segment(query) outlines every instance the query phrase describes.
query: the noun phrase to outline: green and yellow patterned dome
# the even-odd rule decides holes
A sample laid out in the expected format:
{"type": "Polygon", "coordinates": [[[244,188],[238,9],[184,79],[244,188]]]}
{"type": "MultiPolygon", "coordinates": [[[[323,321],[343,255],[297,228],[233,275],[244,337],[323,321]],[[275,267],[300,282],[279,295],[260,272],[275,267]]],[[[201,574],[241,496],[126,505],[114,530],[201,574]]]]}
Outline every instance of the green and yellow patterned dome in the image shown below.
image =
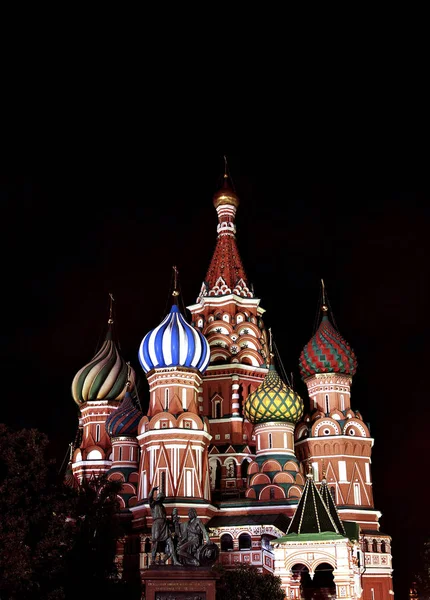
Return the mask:
{"type": "Polygon", "coordinates": [[[303,414],[303,402],[297,393],[286,385],[282,380],[275,369],[274,365],[270,365],[269,370],[265,378],[258,388],[248,396],[244,406],[244,415],[251,423],[255,424],[274,421],[280,421],[294,423],[298,422],[301,418],[303,414]]]}

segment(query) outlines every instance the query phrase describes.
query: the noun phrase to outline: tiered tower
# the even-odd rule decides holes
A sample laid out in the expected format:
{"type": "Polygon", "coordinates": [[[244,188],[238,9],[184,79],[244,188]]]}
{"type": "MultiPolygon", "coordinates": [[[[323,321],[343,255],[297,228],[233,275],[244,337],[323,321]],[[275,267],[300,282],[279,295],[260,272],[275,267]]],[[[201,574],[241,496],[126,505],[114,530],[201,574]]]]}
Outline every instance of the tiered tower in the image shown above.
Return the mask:
{"type": "Polygon", "coordinates": [[[106,431],[111,439],[112,447],[112,464],[107,474],[109,480],[117,480],[123,483],[120,495],[120,502],[122,508],[135,506],[137,502],[137,488],[139,476],[138,472],[139,456],[139,447],[136,436],[137,436],[139,422],[143,416],[141,412],[134,404],[131,394],[127,391],[121,405],[110,414],[106,421],[105,426],[106,431]]]}
{"type": "Polygon", "coordinates": [[[280,500],[300,497],[304,482],[299,463],[295,456],[294,443],[294,431],[295,425],[303,415],[303,402],[299,396],[281,380],[273,363],[275,356],[271,353],[269,371],[264,380],[256,390],[248,396],[244,406],[244,412],[249,421],[254,424],[254,434],[256,438],[256,455],[248,470],[248,486],[246,494],[247,498],[265,501],[270,500],[280,500]]]}
{"type": "MultiPolygon", "coordinates": [[[[200,504],[199,513],[202,517],[211,498],[209,478],[208,447],[211,438],[208,421],[198,410],[203,374],[209,362],[209,344],[199,331],[188,324],[175,303],[161,324],[143,338],[139,351],[139,360],[148,380],[150,397],[148,413],[140,422],[138,439],[141,450],[140,481],[138,499],[146,502],[151,489],[157,485],[166,497],[166,501],[181,507],[184,515],[190,502],[200,504]]],[[[174,296],[176,302],[178,293],[175,289],[174,296]]]]}
{"type": "Polygon", "coordinates": [[[198,413],[209,418],[212,440],[210,450],[211,488],[215,498],[225,498],[245,491],[248,466],[255,449],[255,440],[250,423],[244,421],[242,407],[244,399],[257,388],[267,373],[266,363],[268,356],[267,335],[262,318],[264,312],[249,283],[236,244],[236,230],[235,217],[239,202],[226,168],[221,189],[214,194],[213,201],[218,216],[217,241],[214,253],[196,304],[188,307],[192,315],[193,325],[206,337],[210,347],[210,363],[206,371],[199,394],[198,413]]]}
{"type": "Polygon", "coordinates": [[[119,348],[114,336],[112,312],[112,297],[111,295],[110,313],[108,323],[108,329],[104,343],[89,363],[80,369],[75,376],[72,383],[72,396],[80,410],[79,421],[79,433],[73,449],[72,471],[80,481],[84,477],[105,473],[110,468],[112,459],[111,454],[112,447],[110,439],[105,427],[106,420],[112,412],[117,409],[128,389],[132,390],[135,383],[135,372],[128,362],[121,356],[119,348]]]}
{"type": "Polygon", "coordinates": [[[322,319],[316,333],[305,346],[300,357],[300,368],[303,379],[308,389],[311,409],[296,429],[295,438],[296,455],[301,461],[312,465],[314,479],[329,490],[342,520],[355,522],[359,524],[362,555],[361,560],[365,573],[362,578],[362,585],[366,599],[371,597],[371,591],[378,590],[379,597],[387,597],[391,589],[391,549],[389,536],[380,532],[379,519],[382,515],[374,506],[371,473],[371,454],[374,441],[359,411],[353,409],[351,403],[351,383],[357,368],[357,361],[353,350],[330,321],[323,283],[322,319]]]}
{"type": "Polygon", "coordinates": [[[300,370],[309,392],[311,411],[296,431],[296,446],[298,455],[302,461],[312,461],[315,482],[321,481],[324,468],[326,472],[326,478],[343,518],[357,521],[361,520],[376,528],[380,513],[374,510],[370,466],[373,441],[360,413],[351,409],[351,383],[357,367],[356,357],[350,346],[342,337],[330,321],[327,306],[323,300],[321,322],[315,334],[303,349],[300,358],[300,370]]]}

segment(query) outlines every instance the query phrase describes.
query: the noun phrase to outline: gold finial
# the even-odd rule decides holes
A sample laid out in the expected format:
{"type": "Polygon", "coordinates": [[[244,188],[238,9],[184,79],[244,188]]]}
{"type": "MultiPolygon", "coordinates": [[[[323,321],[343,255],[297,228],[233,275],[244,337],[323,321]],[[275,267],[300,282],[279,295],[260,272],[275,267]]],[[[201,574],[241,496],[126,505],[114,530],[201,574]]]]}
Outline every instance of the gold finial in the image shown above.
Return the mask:
{"type": "Polygon", "coordinates": [[[174,276],[174,290],[173,288],[172,296],[176,297],[179,296],[179,292],[177,288],[177,283],[178,271],[176,266],[173,266],[174,276]]]}
{"type": "Polygon", "coordinates": [[[226,155],[224,155],[224,179],[227,179],[228,177],[228,168],[226,155]]]}
{"type": "Polygon", "coordinates": [[[113,318],[113,306],[114,298],[112,293],[109,293],[110,300],[110,304],[109,315],[108,324],[111,325],[114,323],[113,318]]]}
{"type": "Polygon", "coordinates": [[[270,364],[273,364],[274,362],[273,342],[273,341],[271,328],[268,329],[269,337],[269,354],[270,364]]]}
{"type": "Polygon", "coordinates": [[[326,304],[326,297],[324,280],[322,279],[321,278],[322,292],[322,311],[324,312],[328,312],[328,308],[326,304]]]}

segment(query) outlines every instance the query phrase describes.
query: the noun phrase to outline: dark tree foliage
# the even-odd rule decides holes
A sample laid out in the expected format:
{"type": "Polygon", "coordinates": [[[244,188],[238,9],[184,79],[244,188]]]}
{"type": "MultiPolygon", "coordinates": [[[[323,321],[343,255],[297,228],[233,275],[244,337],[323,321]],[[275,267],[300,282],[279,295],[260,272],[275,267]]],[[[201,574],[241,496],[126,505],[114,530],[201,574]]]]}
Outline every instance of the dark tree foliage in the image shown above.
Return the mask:
{"type": "MultiPolygon", "coordinates": [[[[107,599],[126,590],[126,584],[119,580],[114,560],[116,541],[122,534],[117,516],[118,511],[117,496],[121,484],[117,482],[107,482],[104,477],[90,479],[76,491],[65,486],[58,479],[54,463],[46,459],[48,440],[44,434],[34,429],[15,431],[0,423],[0,599],[5,600],[60,600],[94,598],[95,589],[107,599]]],[[[130,591],[129,598],[134,597],[130,591]]]]}
{"type": "Polygon", "coordinates": [[[284,600],[285,596],[281,586],[281,578],[269,573],[260,573],[257,568],[251,565],[242,564],[233,569],[225,569],[221,567],[216,568],[220,576],[217,585],[217,592],[216,596],[217,600],[225,600],[229,598],[237,600],[284,600]]]}

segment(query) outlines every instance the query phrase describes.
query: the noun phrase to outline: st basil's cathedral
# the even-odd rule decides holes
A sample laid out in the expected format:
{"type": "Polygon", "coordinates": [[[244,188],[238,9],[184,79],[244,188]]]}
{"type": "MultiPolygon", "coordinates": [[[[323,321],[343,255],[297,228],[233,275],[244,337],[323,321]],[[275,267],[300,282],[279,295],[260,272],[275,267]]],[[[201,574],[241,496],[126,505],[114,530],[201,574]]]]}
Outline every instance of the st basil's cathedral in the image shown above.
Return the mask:
{"type": "Polygon", "coordinates": [[[135,351],[149,387],[149,407],[144,414],[135,383],[140,377],[120,351],[111,308],[105,340],[93,358],[76,373],[72,383],[72,396],[79,409],[78,435],[73,445],[65,482],[77,486],[82,479],[102,474],[122,483],[119,501],[128,536],[118,549],[117,559],[120,570],[131,569],[141,574],[151,565],[151,514],[148,497],[152,488],[158,486],[165,496],[164,504],[170,518],[174,507],[183,521],[193,507],[219,549],[219,560],[227,569],[244,562],[280,576],[286,599],[308,597],[305,591],[319,589],[320,597],[371,600],[387,600],[393,596],[391,538],[379,530],[380,513],[373,505],[371,463],[373,439],[361,414],[351,403],[351,384],[358,364],[353,349],[335,328],[323,293],[319,326],[311,339],[305,344],[299,358],[299,370],[309,393],[309,412],[305,412],[303,400],[281,375],[282,367],[274,352],[271,331],[266,329],[263,319],[264,311],[249,282],[237,247],[235,217],[240,202],[227,171],[213,201],[218,219],[215,251],[195,303],[187,307],[192,317],[188,320],[179,307],[177,285],[173,291],[171,307],[164,319],[149,332],[143,332],[141,344],[135,351]]]}

